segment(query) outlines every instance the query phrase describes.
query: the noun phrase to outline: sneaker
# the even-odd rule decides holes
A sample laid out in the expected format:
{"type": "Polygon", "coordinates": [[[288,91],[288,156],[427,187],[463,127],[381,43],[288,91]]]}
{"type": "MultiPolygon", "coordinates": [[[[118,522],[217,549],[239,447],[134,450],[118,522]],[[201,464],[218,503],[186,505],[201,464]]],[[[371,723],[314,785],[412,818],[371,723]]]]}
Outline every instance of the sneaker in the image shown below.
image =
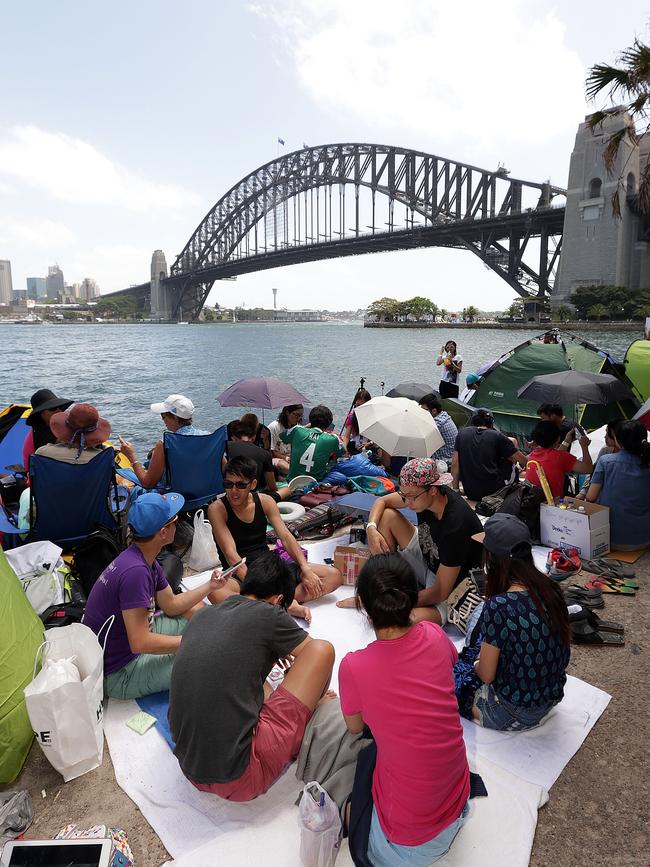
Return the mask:
{"type": "Polygon", "coordinates": [[[555,548],[550,551],[547,557],[546,567],[546,571],[549,577],[557,581],[562,581],[567,577],[575,574],[581,570],[582,564],[578,551],[574,548],[564,549],[555,548]]]}

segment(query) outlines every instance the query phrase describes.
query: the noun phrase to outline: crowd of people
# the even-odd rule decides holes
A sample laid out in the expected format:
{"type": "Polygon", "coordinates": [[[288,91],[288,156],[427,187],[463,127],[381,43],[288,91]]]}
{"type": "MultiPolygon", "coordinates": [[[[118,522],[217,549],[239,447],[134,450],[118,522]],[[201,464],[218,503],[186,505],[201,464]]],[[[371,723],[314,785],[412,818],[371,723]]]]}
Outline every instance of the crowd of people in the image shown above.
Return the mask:
{"type": "MultiPolygon", "coordinates": [[[[410,459],[384,453],[361,433],[355,410],[372,399],[364,388],[358,390],[339,437],[333,430],[333,412],[322,404],[311,408],[305,425],[303,405],[286,405],[267,429],[251,412],[230,422],[222,469],[225,494],[211,501],[206,512],[222,566],[195,590],[173,593],[157,556],[172,544],[185,504],[183,495],[163,489],[166,457],[162,437],[142,462],[130,442],[120,437],[118,447],[131,464],[139,489],[128,510],[129,544],[102,572],[90,592],[83,621],[96,633],[113,616],[104,654],[105,693],[122,700],[170,689],[169,722],[180,767],[194,787],[233,801],[249,801],[265,792],[298,754],[306,726],[319,703],[327,701],[336,652],[329,641],[312,639],[304,628],[311,620],[309,603],[335,591],[343,581],[335,566],[312,563],[283,520],[279,507],[293,492],[292,482],[306,476],[316,481],[346,479],[360,468],[379,477],[392,476],[399,491],[374,499],[365,527],[370,556],[358,575],[354,596],[336,604],[365,612],[376,640],[340,660],[339,685],[342,722],[351,733],[370,728],[377,750],[367,855],[373,865],[430,864],[448,850],[468,814],[469,776],[460,717],[490,729],[517,731],[539,725],[563,696],[569,653],[569,618],[559,586],[534,567],[530,527],[513,515],[497,514],[483,525],[472,505],[523,475],[534,486],[546,479],[555,498],[564,495],[569,474],[587,474],[580,497],[609,506],[613,546],[650,546],[650,445],[641,423],[621,420],[608,425],[606,445],[594,465],[589,454],[589,437],[555,405],[543,404],[526,448],[495,428],[492,414],[480,408],[460,431],[435,392],[419,400],[440,432],[443,444],[431,457],[410,459]],[[475,569],[485,576],[484,600],[476,611],[460,658],[445,632],[449,597],[475,569]],[[286,672],[275,690],[266,678],[279,660],[286,672]],[[276,534],[275,550],[266,543],[268,527],[276,534]],[[570,454],[576,438],[583,457],[570,454]]],[[[92,404],[74,403],[43,388],[33,396],[24,460],[35,454],[70,463],[89,462],[106,447],[111,425],[92,404]]],[[[210,432],[195,426],[192,400],[174,393],[151,407],[171,435],[201,437],[210,432]]],[[[447,394],[457,390],[463,358],[450,340],[438,355],[447,394]]]]}

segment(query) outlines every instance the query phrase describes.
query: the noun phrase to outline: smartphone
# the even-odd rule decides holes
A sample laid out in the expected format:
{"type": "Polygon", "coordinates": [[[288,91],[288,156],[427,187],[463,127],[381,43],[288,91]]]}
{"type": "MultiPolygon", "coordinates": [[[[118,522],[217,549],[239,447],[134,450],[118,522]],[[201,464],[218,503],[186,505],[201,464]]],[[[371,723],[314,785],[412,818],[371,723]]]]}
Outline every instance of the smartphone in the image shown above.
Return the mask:
{"type": "Polygon", "coordinates": [[[585,434],[585,430],[580,424],[576,423],[574,429],[578,431],[579,436],[584,436],[585,434]]]}
{"type": "Polygon", "coordinates": [[[232,574],[246,562],[246,556],[237,563],[231,566],[227,569],[221,573],[219,577],[225,578],[232,574]]]}

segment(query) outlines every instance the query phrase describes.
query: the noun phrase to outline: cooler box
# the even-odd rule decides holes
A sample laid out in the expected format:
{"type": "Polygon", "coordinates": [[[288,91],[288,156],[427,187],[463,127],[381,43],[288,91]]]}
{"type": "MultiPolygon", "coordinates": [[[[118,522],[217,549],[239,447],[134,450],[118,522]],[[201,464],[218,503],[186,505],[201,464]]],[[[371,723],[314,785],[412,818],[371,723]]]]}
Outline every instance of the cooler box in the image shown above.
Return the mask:
{"type": "Polygon", "coordinates": [[[564,497],[564,504],[584,507],[584,512],[579,512],[572,509],[560,509],[557,505],[551,506],[542,503],[540,510],[540,529],[541,545],[553,548],[576,548],[582,559],[589,559],[601,556],[609,552],[610,544],[609,507],[574,499],[569,497],[564,497]]]}
{"type": "Polygon", "coordinates": [[[344,585],[353,586],[362,567],[371,555],[370,549],[366,547],[342,546],[337,546],[334,552],[334,566],[338,568],[342,575],[344,585]]]}

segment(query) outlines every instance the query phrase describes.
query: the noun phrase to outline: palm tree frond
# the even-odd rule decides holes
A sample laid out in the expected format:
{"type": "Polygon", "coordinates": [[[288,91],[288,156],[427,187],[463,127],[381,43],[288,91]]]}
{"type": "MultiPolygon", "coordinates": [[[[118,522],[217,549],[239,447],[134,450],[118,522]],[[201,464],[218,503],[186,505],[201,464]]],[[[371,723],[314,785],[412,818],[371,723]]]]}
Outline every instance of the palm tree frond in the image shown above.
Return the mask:
{"type": "Polygon", "coordinates": [[[621,219],[621,211],[620,200],[619,189],[617,188],[613,195],[611,200],[612,208],[612,213],[616,219],[621,219]]]}
{"type": "Polygon", "coordinates": [[[620,90],[630,91],[632,88],[632,76],[630,71],[612,66],[608,64],[595,64],[591,69],[586,81],[586,94],[588,99],[594,99],[602,90],[609,89],[609,98],[613,98],[616,93],[620,90]]]}
{"type": "Polygon", "coordinates": [[[612,174],[621,143],[628,133],[628,127],[624,126],[609,137],[607,144],[603,152],[603,158],[608,174],[612,174]]]}
{"type": "Polygon", "coordinates": [[[593,131],[598,125],[602,123],[605,119],[611,112],[599,110],[589,116],[587,120],[588,127],[593,131]]]}
{"type": "Polygon", "coordinates": [[[650,211],[650,162],[644,168],[641,173],[639,181],[638,196],[638,205],[640,212],[647,215],[650,211]]]}

